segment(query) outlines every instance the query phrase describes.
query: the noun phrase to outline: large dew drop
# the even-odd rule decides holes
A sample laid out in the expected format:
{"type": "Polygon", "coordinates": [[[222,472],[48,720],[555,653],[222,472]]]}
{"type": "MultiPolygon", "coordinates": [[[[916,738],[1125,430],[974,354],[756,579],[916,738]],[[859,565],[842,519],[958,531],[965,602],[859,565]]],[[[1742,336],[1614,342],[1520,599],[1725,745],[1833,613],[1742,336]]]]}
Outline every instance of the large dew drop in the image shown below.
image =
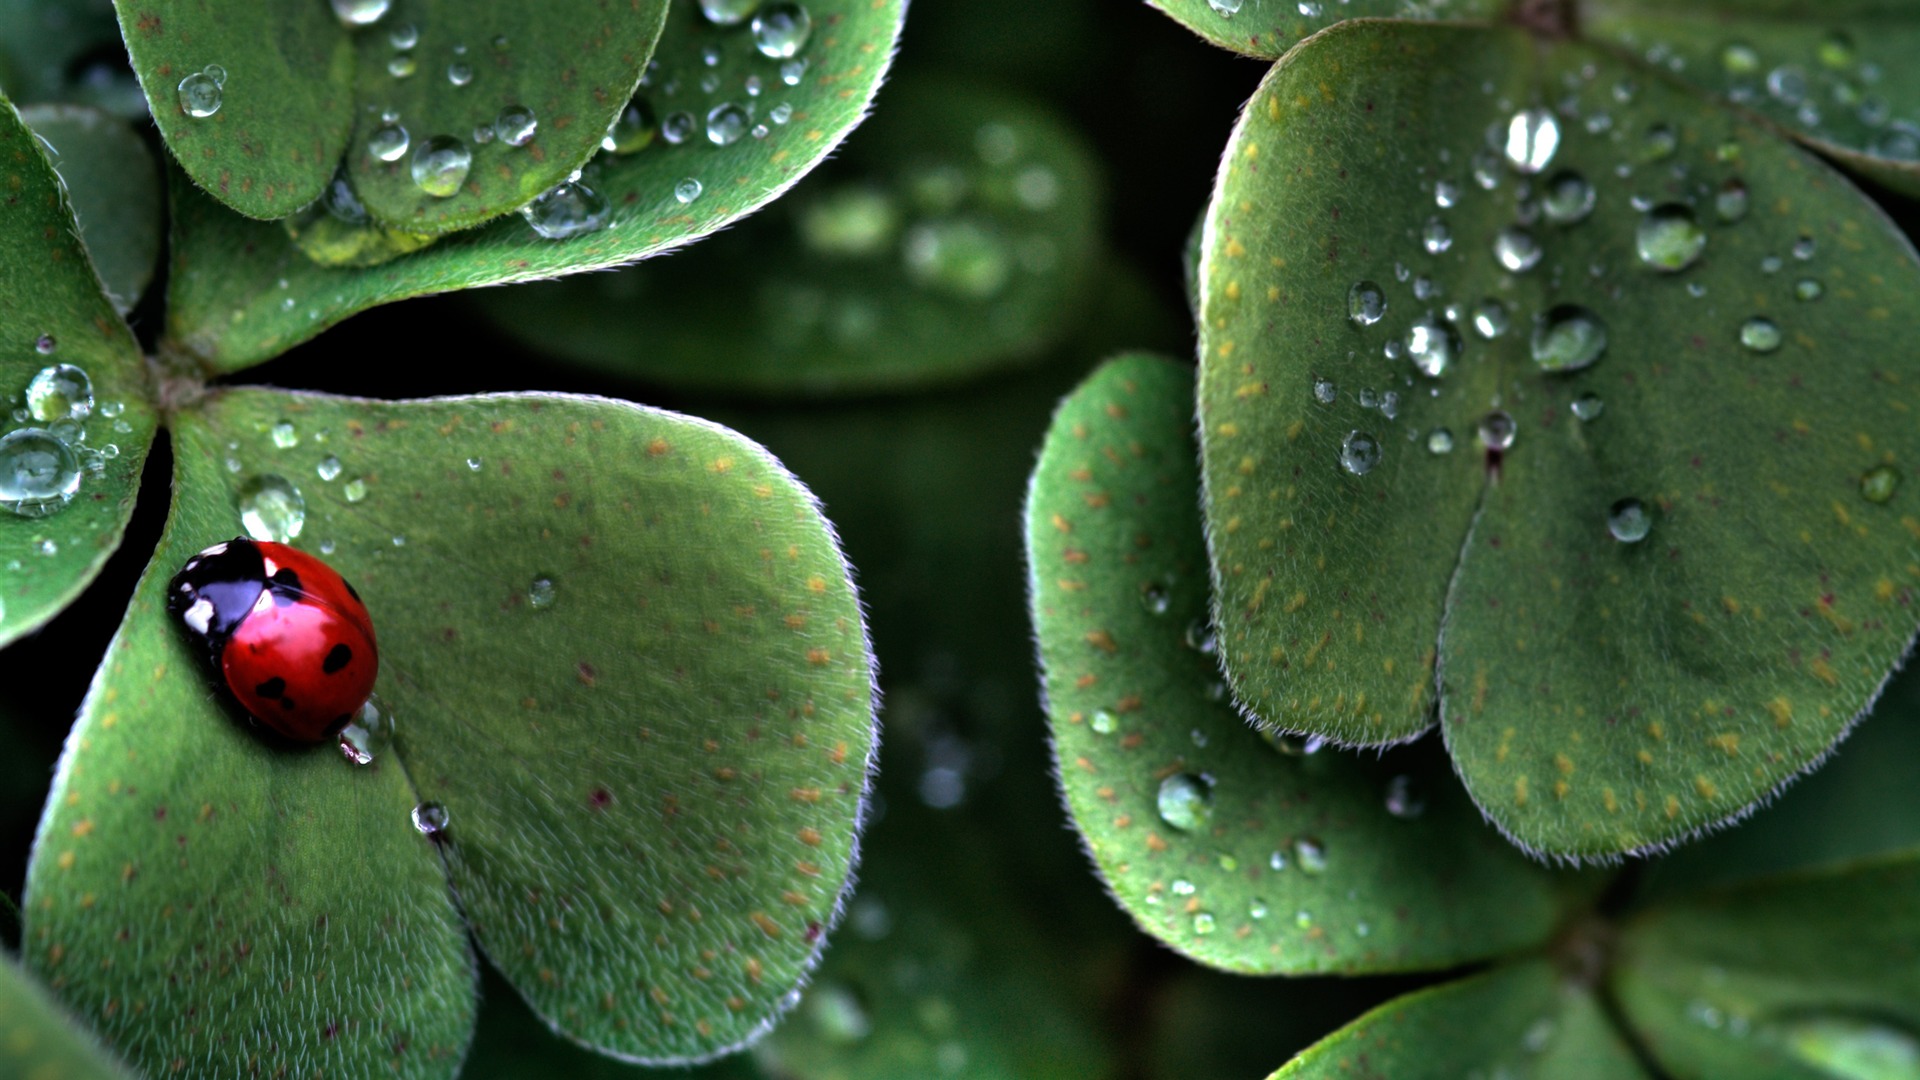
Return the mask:
{"type": "Polygon", "coordinates": [[[1482,445],[1491,451],[1505,451],[1511,447],[1516,437],[1517,426],[1511,415],[1500,409],[1487,414],[1480,423],[1477,433],[1482,445]]]}
{"type": "Polygon", "coordinates": [[[410,167],[412,178],[421,191],[434,198],[446,198],[457,194],[469,174],[472,164],[472,154],[464,142],[454,136],[436,135],[426,140],[415,150],[410,167]]]}
{"type": "Polygon", "coordinates": [[[1740,342],[1749,350],[1758,353],[1770,353],[1778,350],[1783,342],[1783,335],[1778,325],[1764,317],[1756,316],[1743,323],[1739,332],[1740,342]]]}
{"type": "Polygon", "coordinates": [[[416,830],[429,839],[438,840],[442,838],[449,826],[450,817],[445,807],[438,803],[429,801],[416,804],[411,813],[411,819],[416,830]]]}
{"type": "Polygon", "coordinates": [[[699,5],[701,12],[709,22],[721,26],[736,26],[746,21],[760,5],[761,0],[700,0],[699,5]]]}
{"type": "Polygon", "coordinates": [[[1162,780],[1157,795],[1157,810],[1162,820],[1171,827],[1187,832],[1203,829],[1210,822],[1212,813],[1212,785],[1208,779],[1191,773],[1177,773],[1162,780]]]}
{"type": "Polygon", "coordinates": [[[523,146],[532,140],[538,129],[538,120],[534,111],[522,105],[511,105],[498,112],[493,125],[494,134],[505,144],[515,147],[523,146]]]}
{"type": "Polygon", "coordinates": [[[1656,271],[1671,273],[1686,269],[1698,261],[1707,243],[1707,233],[1697,222],[1691,210],[1680,204],[1671,203],[1658,206],[1647,212],[1636,229],[1636,251],[1641,264],[1656,271]]]}
{"type": "Polygon", "coordinates": [[[1464,345],[1452,323],[1428,314],[1410,326],[1407,332],[1404,343],[1406,354],[1418,371],[1431,378],[1439,378],[1459,359],[1464,345]]]}
{"type": "Polygon", "coordinates": [[[367,26],[377,22],[388,13],[392,5],[392,0],[331,0],[332,10],[342,25],[352,28],[367,26]]]}
{"type": "Polygon", "coordinates": [[[1508,120],[1504,150],[1507,161],[1516,172],[1529,175],[1537,174],[1544,170],[1552,160],[1560,144],[1561,132],[1556,118],[1549,112],[1539,107],[1518,112],[1508,120]]]}
{"type": "Polygon", "coordinates": [[[1608,531],[1615,540],[1624,543],[1636,543],[1645,539],[1651,530],[1652,518],[1645,506],[1639,499],[1625,498],[1614,503],[1609,509],[1607,520],[1608,531]]]}
{"type": "Polygon", "coordinates": [[[635,153],[651,144],[658,133],[658,123],[650,106],[644,99],[637,97],[630,100],[613,122],[602,142],[603,149],[616,155],[625,155],[635,153]]]}
{"type": "Polygon", "coordinates": [[[67,504],[79,490],[81,477],[79,457],[67,442],[51,432],[36,428],[23,428],[0,438],[0,506],[22,517],[40,518],[55,513],[67,504]]]}
{"type": "Polygon", "coordinates": [[[1591,366],[1602,356],[1607,346],[1608,335],[1605,323],[1591,311],[1577,305],[1561,305],[1552,309],[1535,327],[1530,343],[1531,356],[1543,371],[1559,373],[1572,372],[1591,366]]]}
{"type": "Polygon", "coordinates": [[[706,132],[709,142],[716,146],[727,146],[739,140],[751,127],[751,119],[746,110],[737,104],[728,102],[715,106],[706,116],[706,132]]]}
{"type": "Polygon", "coordinates": [[[1501,230],[1495,237],[1493,249],[1497,261],[1505,269],[1514,273],[1524,273],[1538,265],[1544,252],[1538,242],[1528,230],[1519,226],[1509,226],[1501,230]]]}
{"type": "Polygon", "coordinates": [[[189,75],[182,79],[177,88],[178,102],[183,113],[192,118],[201,119],[213,116],[221,109],[223,94],[221,82],[210,71],[201,71],[189,75]]]}
{"type": "Polygon", "coordinates": [[[609,206],[606,199],[590,188],[577,182],[564,182],[539,196],[521,211],[523,217],[538,235],[550,240],[561,240],[597,231],[607,225],[609,206]]]}
{"type": "Polygon", "coordinates": [[[1386,295],[1379,285],[1371,281],[1363,280],[1355,283],[1349,288],[1347,302],[1348,318],[1355,327],[1367,327],[1379,322],[1385,315],[1387,308],[1386,295]]]}
{"type": "Polygon", "coordinates": [[[282,543],[289,543],[300,535],[306,518],[304,497],[292,482],[281,476],[273,474],[263,474],[249,478],[237,492],[238,509],[244,529],[255,540],[282,543]]]}
{"type": "Polygon", "coordinates": [[[1597,194],[1593,185],[1577,172],[1563,170],[1548,179],[1541,207],[1548,221],[1561,226],[1576,224],[1589,216],[1597,203],[1597,194]]]}
{"type": "Polygon", "coordinates": [[[389,123],[376,130],[368,139],[367,147],[368,153],[382,162],[395,162],[405,155],[411,143],[410,135],[405,128],[397,124],[389,123]]]}
{"type": "Polygon", "coordinates": [[[805,46],[811,34],[812,24],[811,16],[801,4],[789,2],[776,2],[769,5],[753,19],[752,30],[756,47],[764,56],[775,59],[784,59],[796,56],[805,46]]]}
{"type": "Polygon", "coordinates": [[[1371,433],[1353,430],[1343,439],[1340,450],[1340,463],[1343,469],[1356,476],[1366,475],[1379,463],[1381,456],[1381,444],[1371,433]]]}
{"type": "Polygon", "coordinates": [[[33,419],[46,423],[83,420],[92,414],[94,403],[93,387],[90,378],[82,368],[68,364],[57,364],[41,369],[29,383],[25,394],[28,411],[33,419]]]}

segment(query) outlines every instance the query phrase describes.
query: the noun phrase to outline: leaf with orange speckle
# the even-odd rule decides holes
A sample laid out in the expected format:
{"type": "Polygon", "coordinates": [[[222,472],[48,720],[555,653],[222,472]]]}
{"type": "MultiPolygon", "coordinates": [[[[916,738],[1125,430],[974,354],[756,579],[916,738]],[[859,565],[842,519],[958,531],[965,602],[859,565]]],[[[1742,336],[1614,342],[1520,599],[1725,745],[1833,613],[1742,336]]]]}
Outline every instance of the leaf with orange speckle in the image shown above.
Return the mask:
{"type": "Polygon", "coordinates": [[[1871,703],[1914,637],[1916,487],[1906,475],[1920,456],[1910,344],[1920,323],[1920,263],[1908,241],[1835,171],[1772,132],[1641,66],[1578,44],[1544,45],[1521,30],[1356,22],[1319,35],[1273,69],[1235,127],[1202,241],[1200,413],[1209,545],[1223,653],[1237,699],[1266,726],[1376,747],[1412,738],[1439,722],[1456,767],[1482,811],[1516,842],[1539,853],[1582,860],[1656,849],[1732,821],[1820,761],[1871,703]]]}
{"type": "Polygon", "coordinates": [[[662,1063],[694,1061],[735,1049],[770,1027],[821,952],[852,870],[873,748],[871,669],[857,600],[831,531],[806,490],[759,446],[710,423],[605,399],[532,394],[395,403],[230,388],[185,405],[175,421],[176,505],[167,533],[64,756],[29,878],[28,959],[121,1050],[152,1071],[182,1055],[226,1076],[257,1055],[302,1076],[323,1065],[350,1075],[450,1076],[469,1036],[473,1002],[464,931],[554,1029],[616,1058],[662,1063]],[[264,474],[290,480],[305,507],[294,543],[335,564],[365,598],[379,636],[380,697],[395,719],[394,744],[357,770],[330,746],[296,750],[266,742],[235,718],[161,608],[159,589],[190,553],[241,532],[240,487],[264,474]],[[331,975],[317,993],[282,994],[316,952],[331,975]],[[409,820],[419,803],[439,804],[447,818],[436,842],[409,820]],[[209,1039],[205,1017],[256,1017],[222,1039],[209,1039]],[[176,987],[184,956],[213,958],[176,987]]]}
{"type": "MultiPolygon", "coordinates": [[[[676,5],[653,56],[656,66],[636,99],[660,126],[650,142],[628,154],[602,153],[587,164],[580,182],[606,203],[604,226],[563,239],[545,239],[519,216],[503,219],[372,266],[323,266],[302,253],[281,225],[247,221],[188,184],[176,183],[168,335],[212,372],[233,371],[271,358],[361,310],[414,296],[603,269],[664,253],[717,231],[774,200],[829,155],[865,115],[891,62],[904,14],[903,0],[808,0],[812,28],[798,54],[785,59],[761,54],[750,26],[716,27],[703,20],[694,4],[676,5]]],[[[487,43],[476,39],[471,50],[477,66],[490,61],[487,43]]],[[[501,151],[496,137],[480,160],[501,151]]]]}
{"type": "Polygon", "coordinates": [[[1198,469],[1191,430],[1192,369],[1134,355],[1106,364],[1062,404],[1050,430],[1030,490],[1027,525],[1032,613],[1040,646],[1058,773],[1075,825],[1114,897],[1145,930],[1190,957],[1233,971],[1294,974],[1432,969],[1526,948],[1544,942],[1562,913],[1561,890],[1571,897],[1592,884],[1535,867],[1479,820],[1434,742],[1369,760],[1298,740],[1264,739],[1234,712],[1217,666],[1206,611],[1206,556],[1197,510],[1198,469]]]}

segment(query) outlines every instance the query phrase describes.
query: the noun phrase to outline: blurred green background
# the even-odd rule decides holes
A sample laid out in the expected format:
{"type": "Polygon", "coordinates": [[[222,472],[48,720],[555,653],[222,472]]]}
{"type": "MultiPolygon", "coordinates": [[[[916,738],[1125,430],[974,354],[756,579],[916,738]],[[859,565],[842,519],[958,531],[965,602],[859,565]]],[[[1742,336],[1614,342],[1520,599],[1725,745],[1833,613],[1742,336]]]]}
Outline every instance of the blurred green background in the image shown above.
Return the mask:
{"type": "MultiPolygon", "coordinates": [[[[997,1077],[1226,1080],[1264,1076],[1316,1038],[1423,979],[1260,980],[1205,971],[1147,939],[1106,898],[1066,821],[1053,783],[1025,605],[1019,522],[1025,482],[1054,403],[1107,353],[1125,346],[1192,354],[1181,255],[1236,113],[1265,66],[1212,48],[1136,0],[914,0],[896,69],[898,82],[954,86],[1046,116],[1087,143],[1098,190],[1093,242],[1075,255],[1085,282],[1028,312],[997,348],[915,389],[910,378],[854,394],[730,394],[699,372],[675,372],[672,350],[640,363],[563,361],[541,346],[540,308],[499,292],[412,302],[372,311],[250,374],[247,381],[386,398],[534,389],[608,394],[715,418],[765,443],[817,492],[843,537],[869,608],[884,693],[882,771],[859,884],[824,966],[789,1022],[753,1050],[694,1075],[782,1078],[997,1077]],[[495,306],[514,313],[510,339],[493,320],[495,306]]],[[[1739,829],[1638,869],[1646,893],[1910,843],[1920,838],[1920,795],[1901,775],[1920,750],[1920,681],[1906,676],[1828,768],[1739,829]]],[[[42,632],[0,655],[0,883],[7,898],[3,938],[17,946],[17,903],[33,829],[63,737],[161,526],[170,461],[163,447],[150,462],[141,507],[121,553],[87,596],[42,632]]],[[[467,1077],[639,1075],[552,1037],[501,981],[492,978],[467,1077]]],[[[672,309],[694,308],[714,324],[735,304],[750,331],[766,313],[750,307],[756,247],[722,237],[703,265],[700,246],[637,273],[686,276],[672,309]]],[[[844,152],[738,235],[786,235],[809,196],[870,178],[862,147],[879,124],[855,132],[844,152]]],[[[603,309],[644,309],[649,293],[601,284],[603,309]]],[[[160,315],[151,295],[134,317],[149,340],[160,315]]],[[[875,110],[885,118],[895,95],[883,89],[875,110]]],[[[1912,204],[1893,205],[1912,228],[1912,204]]]]}

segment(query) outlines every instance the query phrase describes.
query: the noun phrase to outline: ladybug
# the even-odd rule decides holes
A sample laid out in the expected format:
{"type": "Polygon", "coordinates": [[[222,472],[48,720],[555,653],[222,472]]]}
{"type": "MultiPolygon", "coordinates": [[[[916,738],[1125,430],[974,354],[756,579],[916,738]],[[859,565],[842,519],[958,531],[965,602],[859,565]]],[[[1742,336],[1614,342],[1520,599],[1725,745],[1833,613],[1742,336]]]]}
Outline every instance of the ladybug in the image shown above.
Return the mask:
{"type": "Polygon", "coordinates": [[[333,569],[315,557],[284,545],[241,537],[205,549],[187,561],[168,586],[168,610],[200,648],[239,704],[256,720],[294,741],[317,744],[337,734],[370,697],[379,666],[372,621],[356,590],[333,569]]]}

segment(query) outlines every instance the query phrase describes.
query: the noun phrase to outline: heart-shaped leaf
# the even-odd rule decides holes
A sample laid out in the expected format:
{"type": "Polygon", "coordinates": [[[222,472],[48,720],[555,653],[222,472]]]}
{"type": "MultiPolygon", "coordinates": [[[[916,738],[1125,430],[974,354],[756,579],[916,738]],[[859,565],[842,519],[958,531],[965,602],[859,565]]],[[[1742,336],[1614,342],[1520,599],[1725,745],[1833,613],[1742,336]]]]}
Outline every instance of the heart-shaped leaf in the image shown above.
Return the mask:
{"type": "Polygon", "coordinates": [[[1910,854],[1707,893],[1649,911],[1624,930],[1615,985],[1626,1016],[1661,1067],[1679,1080],[1727,1076],[1798,1078],[1911,1076],[1920,1057],[1920,858],[1910,854]]]}
{"type": "Polygon", "coordinates": [[[1347,19],[1373,17],[1408,19],[1486,19],[1500,14],[1506,6],[1499,0],[1146,0],[1212,44],[1247,55],[1271,59],[1279,57],[1303,38],[1347,19]]]}
{"type": "Polygon", "coordinates": [[[1642,1080],[1649,1076],[1617,1034],[1591,989],[1563,979],[1550,962],[1538,960],[1508,966],[1396,999],[1329,1036],[1274,1074],[1275,1080],[1315,1080],[1345,1077],[1392,1077],[1396,1080],[1451,1080],[1471,1076],[1523,1076],[1543,1080],[1642,1080]]]}
{"type": "Polygon", "coordinates": [[[175,184],[169,335],[213,372],[233,371],[272,357],[357,312],[386,302],[455,289],[539,279],[631,262],[696,240],[761,207],[824,159],[864,114],[890,61],[904,11],[900,0],[809,0],[809,34],[759,45],[750,27],[715,27],[699,18],[693,4],[676,8],[655,52],[653,69],[635,102],[658,121],[650,140],[642,123],[609,136],[633,152],[605,154],[588,165],[578,188],[526,211],[543,229],[572,236],[546,240],[527,220],[507,219],[370,268],[321,266],[300,252],[280,225],[246,221],[185,184],[175,184]],[[797,48],[791,57],[765,55],[797,48]]]}
{"type": "Polygon", "coordinates": [[[129,119],[146,116],[146,101],[125,62],[126,57],[112,0],[0,0],[0,24],[8,31],[0,37],[0,90],[16,103],[73,103],[93,105],[129,119]]]}
{"type": "Polygon", "coordinates": [[[344,161],[365,209],[387,223],[430,234],[469,227],[523,205],[585,163],[638,80],[666,16],[667,0],[632,0],[618,7],[593,0],[520,0],[474,5],[451,0],[343,0],[288,5],[209,0],[186,6],[161,0],[117,0],[120,19],[132,59],[164,137],[194,182],[237,211],[255,218],[281,218],[315,201],[344,161]],[[501,138],[481,143],[474,132],[494,133],[497,121],[501,138]]]}
{"type": "Polygon", "coordinates": [[[7,1075],[34,1080],[116,1080],[130,1075],[105,1055],[91,1037],[83,1033],[11,958],[0,954],[0,1067],[5,1067],[7,1075]]]}
{"type": "Polygon", "coordinates": [[[1581,28],[1591,39],[1616,43],[1680,78],[1712,90],[1741,107],[1761,113],[1815,147],[1884,185],[1909,195],[1920,195],[1920,73],[1910,61],[1920,47],[1920,8],[1874,0],[1706,0],[1679,5],[1648,0],[1581,0],[1581,28]]]}
{"type": "MultiPolygon", "coordinates": [[[[219,968],[224,993],[270,993],[322,910],[343,940],[380,939],[334,976],[343,1021],[384,1000],[389,1028],[420,1027],[404,1049],[369,1019],[361,1072],[396,1064],[408,1075],[448,1075],[466,1037],[472,994],[433,972],[458,967],[414,941],[410,961],[379,949],[406,945],[401,929],[380,938],[381,914],[400,928],[453,923],[448,884],[480,945],[551,1026],[617,1057],[679,1062],[732,1048],[767,1027],[818,952],[852,861],[871,745],[869,670],[857,605],[829,531],[804,490],[753,444],[710,424],[601,399],[524,395],[394,404],[236,389],[202,398],[177,417],[176,518],[65,759],[29,885],[32,958],[69,979],[66,993],[146,1064],[198,1051],[194,1022],[175,1009],[120,1010],[133,993],[167,998],[165,956],[227,947],[225,933],[157,918],[228,882],[227,925],[244,925],[255,964],[219,968]],[[289,752],[240,729],[157,604],[156,590],[189,553],[238,531],[242,525],[312,545],[359,587],[380,633],[383,705],[395,719],[394,749],[357,771],[328,748],[289,752]],[[138,857],[171,848],[173,831],[237,845],[208,876],[138,857]],[[343,828],[289,830],[278,852],[246,838],[271,806],[343,828]],[[156,963],[131,984],[130,961],[97,976],[128,924],[142,925],[156,963]],[[431,1001],[407,1013],[379,987],[401,977],[431,1001]],[[437,823],[437,845],[418,834],[410,818],[437,823]],[[294,874],[300,865],[329,869],[324,882],[294,874]],[[155,824],[158,804],[180,815],[155,824]]],[[[277,1022],[315,1038],[274,1050],[298,1074],[330,1060],[316,1001],[296,995],[277,1022]]],[[[246,1055],[267,1050],[235,1042],[205,1052],[246,1055]]]]}
{"type": "Polygon", "coordinates": [[[1804,152],[1657,77],[1580,46],[1542,47],[1520,31],[1358,22],[1325,33],[1270,74],[1236,129],[1206,228],[1200,396],[1208,526],[1226,662],[1241,700],[1267,724],[1367,745],[1409,739],[1433,723],[1436,693],[1454,763],[1485,813],[1525,847],[1574,858],[1650,849],[1731,819],[1819,760],[1868,704],[1914,635],[1911,492],[1900,481],[1920,454],[1901,360],[1915,328],[1920,267],[1909,244],[1839,176],[1804,152]]]}
{"type": "Polygon", "coordinates": [[[1198,470],[1191,434],[1192,371],[1167,362],[1135,355],[1110,362],[1062,404],[1051,428],[1032,482],[1027,518],[1031,594],[1059,772],[1073,819],[1116,899],[1148,932],[1198,960],[1232,970],[1263,973],[1354,972],[1443,967],[1540,943],[1560,914],[1551,878],[1481,825],[1433,745],[1369,762],[1291,739],[1268,744],[1235,714],[1218,671],[1206,611],[1205,549],[1197,516],[1198,470]]]}
{"type": "Polygon", "coordinates": [[[152,277],[159,258],[163,218],[159,167],[146,143],[124,122],[89,106],[41,105],[22,109],[22,119],[42,138],[67,192],[85,246],[116,309],[123,315],[137,303],[152,277]]]}
{"type": "Polygon", "coordinates": [[[148,398],[147,376],[138,346],[103,291],[78,236],[60,178],[13,107],[0,98],[0,302],[0,388],[7,416],[0,437],[0,559],[7,581],[0,589],[0,644],[42,626],[86,586],[119,543],[132,507],[145,457],[156,423],[148,398]]]}
{"type": "Polygon", "coordinates": [[[614,372],[661,382],[740,392],[857,392],[950,380],[1041,353],[1077,323],[1094,269],[1100,201],[1091,152],[1072,129],[1034,105],[953,82],[925,79],[893,84],[878,117],[853,139],[847,158],[768,214],[673,261],[508,291],[477,305],[534,347],[614,372]]]}

